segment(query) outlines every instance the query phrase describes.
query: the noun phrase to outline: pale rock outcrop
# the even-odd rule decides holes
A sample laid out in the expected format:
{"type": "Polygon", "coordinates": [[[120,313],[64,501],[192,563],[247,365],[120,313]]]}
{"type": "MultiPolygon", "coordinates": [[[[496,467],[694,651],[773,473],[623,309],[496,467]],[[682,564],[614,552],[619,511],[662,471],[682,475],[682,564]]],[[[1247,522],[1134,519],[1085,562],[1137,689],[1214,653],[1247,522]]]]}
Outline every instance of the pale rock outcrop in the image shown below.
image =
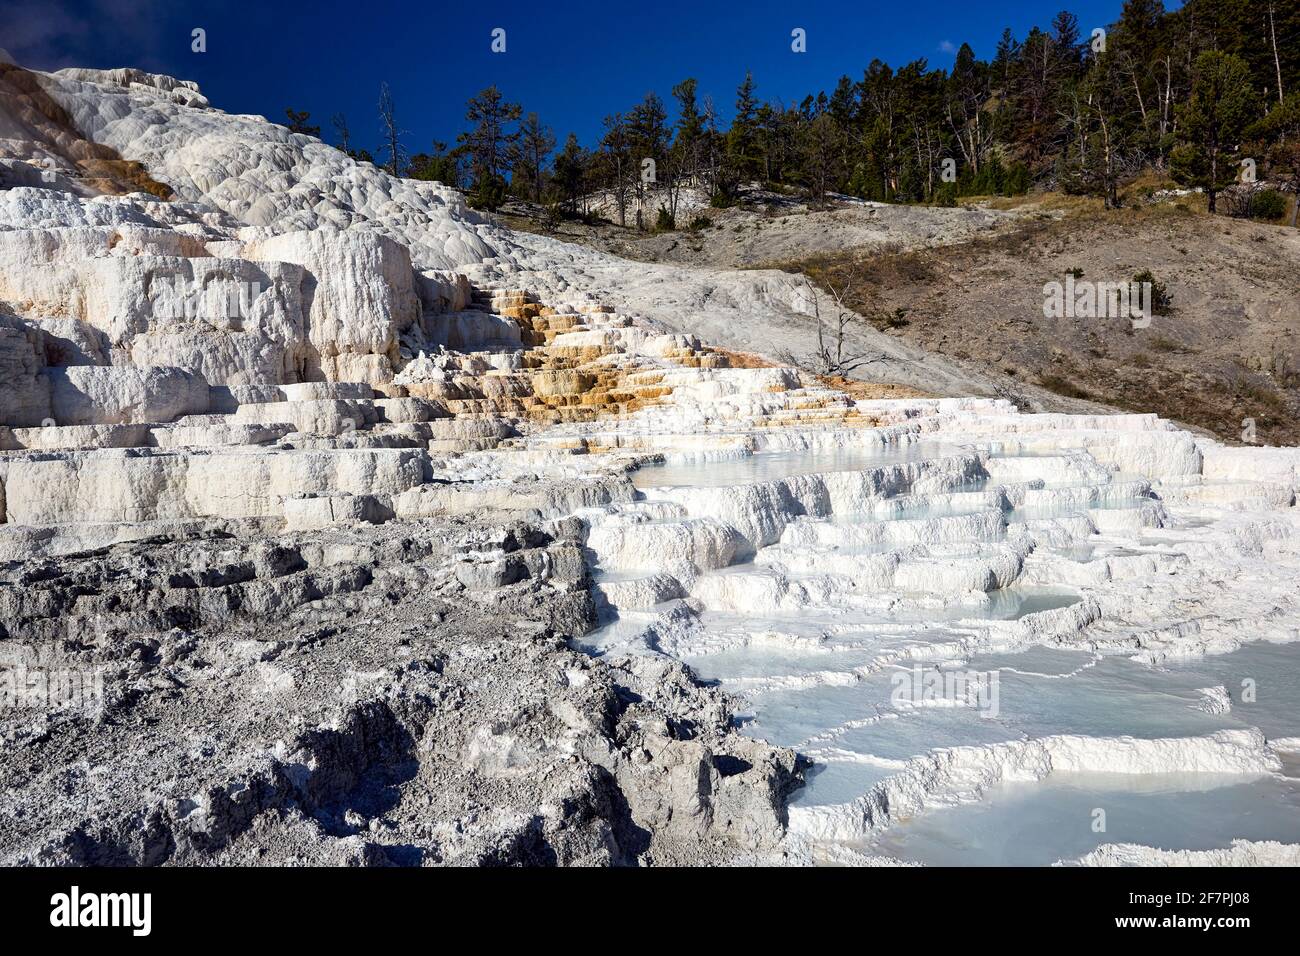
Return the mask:
{"type": "Polygon", "coordinates": [[[1276,841],[1233,840],[1230,846],[1205,850],[1170,850],[1130,843],[1104,844],[1093,851],[1075,860],[1058,862],[1059,866],[1113,867],[1129,866],[1134,867],[1223,867],[1300,866],[1300,844],[1286,844],[1276,841]]]}
{"type": "Polygon", "coordinates": [[[430,466],[427,452],[405,449],[361,449],[282,452],[242,449],[224,454],[144,453],[137,450],[85,452],[31,457],[8,462],[0,478],[6,490],[6,519],[11,524],[43,525],[191,519],[199,517],[224,518],[284,517],[285,500],[301,494],[343,494],[393,497],[427,482],[430,466]]]}
{"type": "Polygon", "coordinates": [[[392,381],[398,359],[399,336],[421,318],[421,302],[416,292],[410,255],[403,245],[379,233],[359,230],[339,233],[325,232],[293,232],[248,244],[243,253],[252,260],[293,263],[303,267],[302,300],[306,309],[310,347],[305,378],[382,385],[392,381]]]}
{"type": "Polygon", "coordinates": [[[45,341],[42,332],[22,320],[0,314],[0,416],[0,423],[18,427],[28,427],[40,424],[51,417],[50,383],[45,366],[45,341]]]}
{"type": "Polygon", "coordinates": [[[617,571],[654,570],[664,568],[677,577],[730,566],[747,548],[747,543],[737,529],[721,521],[703,518],[671,523],[645,523],[601,522],[590,529],[586,544],[602,567],[617,571]]]}
{"type": "Polygon", "coordinates": [[[209,407],[209,385],[201,374],[174,367],[94,366],[86,365],[48,369],[47,374],[51,383],[51,403],[54,420],[61,425],[94,425],[169,422],[186,415],[206,414],[209,407]]]}
{"type": "Polygon", "coordinates": [[[371,406],[360,401],[333,399],[287,401],[265,404],[246,404],[239,407],[233,416],[235,423],[269,425],[285,423],[291,424],[297,432],[304,434],[334,436],[354,431],[376,421],[377,415],[371,406]]]}
{"type": "Polygon", "coordinates": [[[298,265],[209,256],[200,244],[174,232],[95,227],[0,231],[0,299],[50,332],[59,364],[101,364],[170,365],[195,369],[215,385],[293,382],[307,374],[311,349],[302,297],[303,269],[298,265]],[[148,235],[150,243],[132,242],[148,235]]]}

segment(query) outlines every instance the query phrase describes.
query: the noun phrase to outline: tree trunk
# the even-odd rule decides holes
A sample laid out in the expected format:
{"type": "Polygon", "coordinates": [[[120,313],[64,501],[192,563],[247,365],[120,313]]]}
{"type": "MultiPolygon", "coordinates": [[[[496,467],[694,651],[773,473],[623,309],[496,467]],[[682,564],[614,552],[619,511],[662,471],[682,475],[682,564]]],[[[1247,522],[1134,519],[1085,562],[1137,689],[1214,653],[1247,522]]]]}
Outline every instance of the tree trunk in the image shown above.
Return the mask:
{"type": "Polygon", "coordinates": [[[1275,21],[1275,7],[1274,3],[1270,2],[1269,7],[1269,19],[1273,54],[1274,56],[1278,87],[1277,91],[1279,103],[1283,102],[1284,97],[1283,80],[1278,52],[1275,21]]]}
{"type": "Polygon", "coordinates": [[[1146,129],[1148,125],[1148,120],[1147,113],[1141,92],[1140,85],[1137,78],[1136,71],[1134,71],[1131,76],[1142,119],[1143,128],[1146,129]]]}
{"type": "Polygon", "coordinates": [[[1109,126],[1102,112],[1099,107],[1098,113],[1103,135],[1104,169],[1105,181],[1104,185],[1105,197],[1105,208],[1112,209],[1117,207],[1117,191],[1114,170],[1113,151],[1109,131],[1109,126]]]}
{"type": "Polygon", "coordinates": [[[1217,186],[1218,178],[1217,174],[1218,156],[1217,141],[1210,143],[1210,177],[1207,189],[1208,201],[1208,211],[1211,215],[1216,213],[1217,186]]]}

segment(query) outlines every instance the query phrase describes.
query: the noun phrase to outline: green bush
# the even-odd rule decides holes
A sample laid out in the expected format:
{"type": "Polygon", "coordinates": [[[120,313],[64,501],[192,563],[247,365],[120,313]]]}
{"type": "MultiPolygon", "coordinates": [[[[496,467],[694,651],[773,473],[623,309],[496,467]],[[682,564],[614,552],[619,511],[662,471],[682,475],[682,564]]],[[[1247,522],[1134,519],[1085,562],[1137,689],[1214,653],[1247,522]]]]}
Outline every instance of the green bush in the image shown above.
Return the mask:
{"type": "Polygon", "coordinates": [[[562,205],[557,202],[546,203],[543,209],[543,213],[541,222],[544,229],[548,232],[553,232],[557,230],[564,217],[564,211],[562,205]]]}
{"type": "Polygon", "coordinates": [[[1147,269],[1140,272],[1133,276],[1132,282],[1139,285],[1147,283],[1151,284],[1151,310],[1158,315],[1167,315],[1170,311],[1172,301],[1165,284],[1158,282],[1151,271],[1147,269]]]}
{"type": "Polygon", "coordinates": [[[508,188],[505,178],[499,175],[481,177],[474,185],[468,197],[468,202],[471,207],[477,210],[495,211],[504,203],[508,188]]]}
{"type": "Polygon", "coordinates": [[[655,224],[655,230],[659,232],[673,231],[676,228],[674,216],[663,206],[659,206],[655,224]]]}
{"type": "Polygon", "coordinates": [[[933,204],[940,207],[951,208],[957,206],[957,198],[958,192],[956,183],[942,183],[935,191],[933,195],[933,204]]]}
{"type": "Polygon", "coordinates": [[[1257,192],[1252,198],[1250,208],[1250,218],[1261,220],[1278,220],[1287,212],[1287,198],[1280,192],[1271,188],[1257,192]]]}
{"type": "Polygon", "coordinates": [[[739,190],[738,184],[725,179],[718,182],[710,199],[711,208],[723,209],[730,208],[738,204],[739,200],[739,190]]]}
{"type": "Polygon", "coordinates": [[[1027,194],[1032,184],[1030,172],[1027,165],[1021,162],[1017,162],[1011,167],[1006,176],[1005,185],[1005,192],[1008,197],[1027,194]]]}
{"type": "Polygon", "coordinates": [[[999,156],[995,152],[985,163],[980,170],[971,180],[966,189],[967,195],[998,195],[1003,194],[1005,187],[1005,172],[999,156]]]}

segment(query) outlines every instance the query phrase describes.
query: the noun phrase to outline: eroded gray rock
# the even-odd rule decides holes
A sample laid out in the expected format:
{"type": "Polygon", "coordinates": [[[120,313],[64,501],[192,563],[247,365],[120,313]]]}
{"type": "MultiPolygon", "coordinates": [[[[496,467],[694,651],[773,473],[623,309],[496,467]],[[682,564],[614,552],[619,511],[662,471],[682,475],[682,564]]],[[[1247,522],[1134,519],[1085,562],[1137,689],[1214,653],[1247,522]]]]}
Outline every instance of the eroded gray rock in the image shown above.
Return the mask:
{"type": "Polygon", "coordinates": [[[34,559],[0,570],[0,646],[10,667],[98,675],[99,690],[58,708],[24,704],[0,715],[0,769],[10,788],[9,812],[0,817],[0,860],[11,863],[69,864],[588,865],[721,862],[743,851],[773,848],[784,834],[784,797],[801,777],[793,753],[741,737],[732,729],[730,703],[718,690],[699,686],[682,665],[641,659],[595,660],[568,647],[595,622],[586,569],[576,545],[528,523],[499,527],[460,520],[292,535],[275,540],[179,532],[52,562],[34,559]],[[507,575],[461,573],[466,565],[511,568],[507,575]]]}

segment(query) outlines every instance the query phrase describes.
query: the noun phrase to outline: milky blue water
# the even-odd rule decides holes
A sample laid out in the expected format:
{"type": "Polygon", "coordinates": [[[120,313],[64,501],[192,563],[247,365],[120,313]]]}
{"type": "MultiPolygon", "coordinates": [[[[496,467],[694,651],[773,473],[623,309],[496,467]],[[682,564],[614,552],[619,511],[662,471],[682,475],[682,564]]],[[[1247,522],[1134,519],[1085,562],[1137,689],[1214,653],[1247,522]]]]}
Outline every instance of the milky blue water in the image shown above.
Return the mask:
{"type": "MultiPolygon", "coordinates": [[[[1071,587],[1015,586],[992,594],[976,605],[881,595],[877,605],[759,613],[704,611],[697,617],[710,649],[683,657],[700,676],[742,696],[738,720],[745,733],[809,754],[815,762],[794,806],[847,804],[893,773],[907,760],[936,748],[979,745],[1065,734],[1099,737],[1194,737],[1228,729],[1257,728],[1271,739],[1300,736],[1300,645],[1250,644],[1230,654],[1156,668],[1119,656],[1099,657],[1085,650],[1037,646],[995,654],[967,654],[960,649],[984,621],[1023,621],[1076,604],[1081,594],[1071,587]],[[894,702],[898,680],[916,666],[997,676],[996,714],[976,707],[900,707],[894,702]],[[1204,688],[1224,687],[1232,700],[1226,714],[1207,704],[1204,688]]],[[[1170,849],[1226,848],[1234,838],[1300,842],[1300,757],[1288,758],[1283,773],[1249,776],[1201,774],[1052,774],[1040,782],[997,785],[978,802],[924,812],[872,835],[858,849],[922,863],[945,865],[1046,865],[1085,854],[1103,843],[1132,842],[1170,849]],[[1106,831],[1096,831],[1096,809],[1105,809],[1106,831]]],[[[644,467],[633,482],[653,498],[653,488],[742,484],[800,474],[852,470],[970,450],[920,442],[891,451],[782,453],[644,467]]],[[[835,524],[921,519],[975,513],[990,506],[984,496],[972,495],[934,504],[921,500],[898,507],[871,503],[859,515],[835,515],[835,524]]],[[[1097,505],[1039,505],[1007,512],[1009,522],[1085,514],[1097,505]]],[[[1143,552],[1091,540],[1055,552],[1078,561],[1143,552]]],[[[947,556],[978,555],[983,544],[950,542],[938,549],[947,556]]],[[[1151,499],[1123,498],[1100,505],[1106,511],[1140,507],[1151,499]]],[[[1162,532],[1148,542],[1176,554],[1179,537],[1162,532]]],[[[756,574],[753,563],[712,573],[756,574]]],[[[859,548],[863,557],[899,546],[859,548]]]]}

